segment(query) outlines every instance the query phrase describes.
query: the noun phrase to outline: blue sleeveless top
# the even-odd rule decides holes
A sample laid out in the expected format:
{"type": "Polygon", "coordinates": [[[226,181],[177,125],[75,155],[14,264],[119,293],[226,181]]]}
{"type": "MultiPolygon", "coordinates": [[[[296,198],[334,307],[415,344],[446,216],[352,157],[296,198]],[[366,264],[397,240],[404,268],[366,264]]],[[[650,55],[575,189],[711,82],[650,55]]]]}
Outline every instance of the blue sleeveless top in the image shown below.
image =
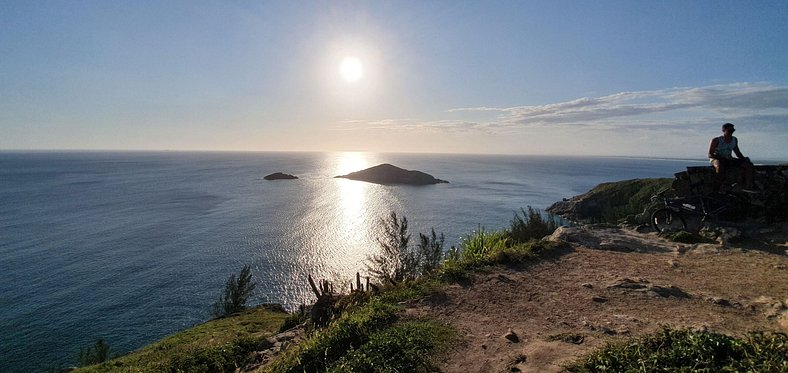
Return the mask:
{"type": "Polygon", "coordinates": [[[732,154],[733,150],[737,145],[737,138],[732,136],[730,143],[725,143],[724,136],[720,136],[718,139],[718,144],[715,153],[719,158],[732,159],[732,154]]]}

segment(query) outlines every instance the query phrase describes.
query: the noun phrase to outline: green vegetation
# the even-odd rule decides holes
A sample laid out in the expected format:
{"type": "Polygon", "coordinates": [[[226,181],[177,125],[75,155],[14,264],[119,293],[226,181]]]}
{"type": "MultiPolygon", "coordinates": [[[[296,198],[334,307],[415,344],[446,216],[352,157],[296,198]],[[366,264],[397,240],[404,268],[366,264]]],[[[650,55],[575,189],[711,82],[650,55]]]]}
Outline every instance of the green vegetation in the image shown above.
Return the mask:
{"type": "Polygon", "coordinates": [[[215,317],[221,317],[240,312],[245,309],[246,303],[253,293],[256,286],[252,279],[251,269],[249,265],[245,265],[242,269],[237,279],[234,274],[229,277],[226,283],[224,292],[212,307],[212,312],[215,317]]]}
{"type": "Polygon", "coordinates": [[[717,333],[664,329],[657,334],[645,337],[631,343],[610,345],[567,368],[569,372],[577,373],[582,372],[788,372],[788,336],[783,333],[752,333],[742,340],[717,333]]]}
{"type": "Polygon", "coordinates": [[[79,366],[86,366],[101,363],[109,359],[110,355],[110,349],[109,345],[105,343],[104,339],[98,339],[94,344],[93,348],[89,347],[85,349],[81,348],[79,354],[78,360],[79,362],[79,366]]]}
{"type": "Polygon", "coordinates": [[[701,235],[685,231],[682,230],[674,233],[670,234],[667,238],[674,242],[691,244],[698,243],[709,243],[714,241],[701,235]]]}
{"type": "Polygon", "coordinates": [[[545,219],[540,211],[529,206],[527,210],[522,210],[522,216],[515,214],[508,230],[503,230],[488,232],[482,227],[477,231],[464,237],[458,247],[451,247],[440,270],[443,280],[461,282],[467,281],[475,270],[481,267],[499,264],[514,266],[522,265],[535,260],[546,254],[564,246],[564,243],[539,240],[545,236],[549,235],[558,227],[558,221],[554,216],[550,215],[545,219]]]}
{"type": "Polygon", "coordinates": [[[509,233],[512,240],[517,243],[524,243],[534,239],[540,239],[553,233],[560,224],[559,219],[550,213],[545,218],[539,210],[528,206],[526,210],[521,208],[522,217],[519,213],[515,213],[514,219],[511,220],[509,233]]]}
{"type": "Polygon", "coordinates": [[[483,260],[487,258],[493,253],[501,251],[510,246],[511,242],[508,232],[502,230],[498,231],[487,232],[484,227],[480,227],[477,231],[463,237],[458,248],[451,251],[447,260],[460,260],[468,262],[483,260]]]}
{"type": "Polygon", "coordinates": [[[448,326],[428,320],[403,320],[398,306],[373,297],[369,302],[343,315],[326,328],[315,332],[308,340],[289,350],[267,368],[272,372],[361,372],[384,371],[405,371],[409,372],[432,371],[431,355],[447,346],[456,336],[448,326]]]}
{"type": "Polygon", "coordinates": [[[408,230],[408,222],[406,217],[399,219],[393,211],[387,219],[381,219],[383,230],[382,238],[377,239],[382,252],[368,258],[367,269],[369,274],[383,284],[400,282],[406,280],[411,280],[434,271],[440,264],[443,254],[443,247],[445,239],[443,234],[437,235],[433,228],[430,235],[419,234],[419,242],[414,248],[409,245],[411,236],[408,230]]]}
{"type": "Polygon", "coordinates": [[[651,178],[649,179],[637,179],[599,184],[580,198],[571,209],[571,211],[561,212],[574,220],[581,222],[604,223],[618,223],[623,220],[632,223],[643,223],[648,220],[648,216],[641,214],[647,209],[651,207],[652,203],[650,197],[663,189],[670,188],[673,182],[672,178],[651,178]]]}
{"type": "Polygon", "coordinates": [[[661,178],[657,179],[639,179],[624,181],[616,183],[604,183],[592,189],[591,193],[597,193],[600,201],[603,201],[603,212],[600,214],[605,222],[616,223],[622,220],[629,219],[641,213],[651,205],[651,201],[650,197],[660,191],[671,186],[673,179],[667,178],[661,178]]]}
{"type": "Polygon", "coordinates": [[[368,258],[367,270],[371,276],[382,282],[398,282],[413,277],[412,274],[415,270],[414,258],[409,249],[409,243],[411,236],[408,232],[408,223],[407,218],[398,219],[396,213],[392,212],[388,219],[380,219],[383,226],[383,237],[376,240],[381,248],[381,253],[368,258]]]}
{"type": "Polygon", "coordinates": [[[419,236],[420,239],[417,245],[417,257],[416,261],[419,265],[421,274],[431,273],[439,267],[442,261],[444,253],[444,247],[445,237],[443,233],[436,235],[435,229],[431,229],[431,234],[427,235],[420,233],[419,236]]]}
{"type": "Polygon", "coordinates": [[[351,352],[337,362],[330,372],[432,372],[437,370],[430,358],[433,353],[447,345],[457,337],[455,332],[446,325],[429,321],[409,321],[392,327],[371,335],[370,340],[360,348],[351,352]]]}
{"type": "Polygon", "coordinates": [[[361,346],[368,341],[373,333],[380,331],[392,325],[398,318],[398,308],[393,305],[373,300],[351,312],[345,313],[328,327],[318,331],[309,339],[295,348],[291,349],[271,367],[271,372],[307,372],[324,371],[331,366],[355,346],[361,346]]]}
{"type": "Polygon", "coordinates": [[[243,311],[233,316],[212,320],[181,332],[177,333],[129,354],[100,364],[78,369],[76,372],[216,372],[233,371],[235,367],[244,365],[250,353],[265,343],[266,338],[276,333],[289,314],[282,311],[274,311],[267,307],[262,306],[243,311]]]}

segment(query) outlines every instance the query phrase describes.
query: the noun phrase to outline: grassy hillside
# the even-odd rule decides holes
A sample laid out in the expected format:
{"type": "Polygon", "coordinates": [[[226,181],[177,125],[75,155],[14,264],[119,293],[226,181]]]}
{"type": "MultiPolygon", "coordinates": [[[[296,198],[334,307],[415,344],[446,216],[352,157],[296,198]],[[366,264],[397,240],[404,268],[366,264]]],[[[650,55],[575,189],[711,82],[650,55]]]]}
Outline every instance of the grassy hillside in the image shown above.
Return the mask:
{"type": "Polygon", "coordinates": [[[617,223],[622,220],[626,220],[637,223],[638,217],[651,202],[650,197],[657,192],[671,186],[673,179],[667,178],[652,178],[650,179],[636,179],[605,183],[599,184],[588,192],[564,201],[558,202],[549,207],[548,211],[573,221],[597,223],[601,222],[610,223],[617,223]]]}
{"type": "Polygon", "coordinates": [[[80,373],[97,372],[186,372],[233,371],[235,367],[244,365],[249,352],[256,350],[265,339],[278,331],[288,315],[262,306],[247,310],[232,316],[209,321],[165,338],[134,352],[101,364],[80,368],[75,371],[80,373]]]}

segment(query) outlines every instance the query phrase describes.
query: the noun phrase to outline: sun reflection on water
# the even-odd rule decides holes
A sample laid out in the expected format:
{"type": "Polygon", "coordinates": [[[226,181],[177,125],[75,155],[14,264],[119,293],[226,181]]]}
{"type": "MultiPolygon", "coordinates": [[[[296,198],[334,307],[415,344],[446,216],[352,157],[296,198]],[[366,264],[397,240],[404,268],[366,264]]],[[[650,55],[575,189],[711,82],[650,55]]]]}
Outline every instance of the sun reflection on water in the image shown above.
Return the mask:
{"type": "MultiPolygon", "coordinates": [[[[365,275],[365,262],[368,257],[378,252],[379,248],[375,239],[379,233],[379,221],[393,211],[400,212],[401,204],[396,190],[391,187],[359,181],[332,177],[359,171],[383,162],[379,155],[371,153],[333,153],[326,155],[322,163],[323,176],[309,181],[308,190],[300,197],[306,199],[308,207],[293,217],[299,234],[290,241],[299,253],[293,260],[293,264],[314,277],[341,282],[334,285],[339,288],[348,284],[358,271],[365,275]]],[[[309,297],[302,289],[297,289],[293,297],[309,297]]]]}
{"type": "MultiPolygon", "coordinates": [[[[352,269],[359,269],[360,265],[366,258],[370,243],[370,235],[375,219],[370,215],[371,205],[378,201],[373,201],[372,195],[373,189],[377,189],[381,187],[364,182],[339,178],[335,180],[337,200],[338,219],[334,228],[343,244],[342,253],[334,258],[336,265],[347,270],[352,269]]],[[[357,153],[340,153],[336,163],[337,174],[342,175],[364,169],[369,167],[369,160],[366,153],[357,153]]]]}
{"type": "Polygon", "coordinates": [[[338,175],[343,175],[368,168],[371,162],[376,162],[375,156],[368,153],[352,153],[327,153],[323,167],[327,171],[326,178],[315,180],[311,192],[304,196],[310,200],[309,208],[299,220],[298,224],[304,233],[302,257],[303,265],[314,275],[325,278],[350,278],[358,271],[364,272],[364,261],[377,247],[374,237],[374,230],[378,220],[379,210],[386,210],[390,199],[386,197],[388,191],[382,186],[359,181],[332,177],[338,175]]]}

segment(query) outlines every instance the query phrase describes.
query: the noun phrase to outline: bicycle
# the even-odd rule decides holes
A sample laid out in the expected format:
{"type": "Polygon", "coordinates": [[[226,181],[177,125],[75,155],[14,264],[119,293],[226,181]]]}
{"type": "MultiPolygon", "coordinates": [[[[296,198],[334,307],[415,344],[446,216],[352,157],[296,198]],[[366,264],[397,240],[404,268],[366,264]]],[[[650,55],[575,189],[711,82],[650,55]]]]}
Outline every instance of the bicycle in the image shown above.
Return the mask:
{"type": "Polygon", "coordinates": [[[651,197],[652,202],[662,202],[663,207],[656,210],[651,214],[651,224],[656,231],[661,233],[672,231],[686,230],[688,225],[684,215],[699,217],[702,222],[711,219],[715,221],[740,219],[746,216],[748,205],[747,199],[734,192],[729,192],[722,194],[715,194],[705,195],[697,193],[687,198],[671,198],[666,195],[668,188],[659,192],[651,197]]]}

